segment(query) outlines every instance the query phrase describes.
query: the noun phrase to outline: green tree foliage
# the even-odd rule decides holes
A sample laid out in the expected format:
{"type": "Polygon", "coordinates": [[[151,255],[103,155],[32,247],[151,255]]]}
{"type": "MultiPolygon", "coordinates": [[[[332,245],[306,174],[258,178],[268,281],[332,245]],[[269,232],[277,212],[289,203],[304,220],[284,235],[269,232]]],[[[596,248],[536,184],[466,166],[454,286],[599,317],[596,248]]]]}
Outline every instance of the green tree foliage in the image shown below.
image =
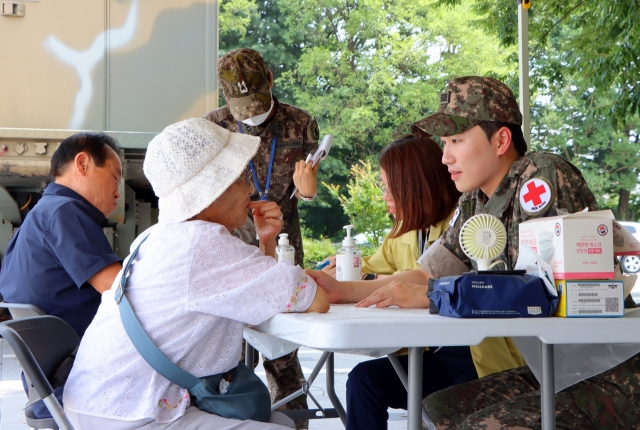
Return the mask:
{"type": "MultiPolygon", "coordinates": [[[[587,182],[598,197],[601,206],[614,208],[621,219],[637,219],[637,193],[639,144],[637,134],[640,104],[640,3],[636,0],[606,0],[595,2],[580,0],[534,0],[529,13],[530,63],[534,106],[532,112],[532,147],[560,154],[581,168],[587,182]]],[[[475,11],[485,17],[476,22],[487,31],[497,35],[504,46],[516,47],[518,39],[516,2],[508,0],[478,0],[474,5],[475,11]]],[[[440,4],[460,4],[461,0],[440,0],[440,4]]]]}
{"type": "Polygon", "coordinates": [[[316,265],[327,257],[335,255],[337,248],[333,245],[329,239],[324,238],[318,239],[314,239],[308,236],[308,232],[303,231],[303,236],[304,260],[305,267],[313,269],[316,265]]]}
{"type": "Polygon", "coordinates": [[[618,219],[627,220],[637,218],[637,210],[628,207],[630,198],[632,206],[638,196],[634,194],[640,170],[640,147],[637,134],[634,130],[640,123],[637,116],[633,117],[626,121],[625,127],[614,127],[604,114],[598,112],[595,108],[598,102],[607,103],[612,99],[596,98],[593,90],[582,90],[577,85],[567,85],[538,96],[532,112],[532,149],[557,153],[573,163],[581,170],[587,182],[597,198],[600,207],[613,209],[618,219]]]}
{"type": "MultiPolygon", "coordinates": [[[[323,162],[320,172],[320,181],[345,185],[350,166],[361,160],[373,160],[384,146],[408,131],[410,124],[436,110],[439,93],[449,78],[469,74],[479,74],[503,77],[514,73],[513,49],[498,49],[498,40],[468,22],[477,18],[470,9],[471,0],[451,10],[436,7],[433,0],[281,0],[278,3],[287,27],[303,28],[314,35],[313,40],[305,46],[295,67],[283,73],[275,84],[293,96],[296,104],[318,118],[321,134],[330,133],[335,136],[330,158],[323,162]]],[[[301,214],[314,235],[339,235],[345,220],[334,215],[339,202],[325,189],[320,189],[315,202],[301,206],[301,214]]]]}
{"type": "MultiPolygon", "coordinates": [[[[538,75],[536,68],[544,67],[543,77],[570,83],[578,76],[584,78],[582,91],[590,87],[598,94],[610,99],[610,103],[595,107],[615,124],[626,120],[640,111],[640,3],[636,0],[605,0],[597,1],[575,0],[533,0],[529,15],[529,27],[532,73],[535,79],[538,75]]],[[[475,2],[475,11],[484,16],[483,27],[500,38],[505,46],[517,46],[517,6],[514,0],[479,0],[475,2]]],[[[445,4],[461,4],[463,0],[439,0],[445,4]]],[[[537,83],[545,85],[544,81],[537,83]]]]}
{"type": "Polygon", "coordinates": [[[364,233],[371,244],[378,248],[387,231],[391,226],[391,222],[386,204],[381,198],[380,183],[381,182],[379,172],[372,170],[371,161],[361,161],[350,168],[350,178],[346,186],[349,195],[345,195],[340,192],[340,185],[322,184],[329,190],[330,194],[339,200],[342,207],[354,226],[357,233],[364,233]]]}

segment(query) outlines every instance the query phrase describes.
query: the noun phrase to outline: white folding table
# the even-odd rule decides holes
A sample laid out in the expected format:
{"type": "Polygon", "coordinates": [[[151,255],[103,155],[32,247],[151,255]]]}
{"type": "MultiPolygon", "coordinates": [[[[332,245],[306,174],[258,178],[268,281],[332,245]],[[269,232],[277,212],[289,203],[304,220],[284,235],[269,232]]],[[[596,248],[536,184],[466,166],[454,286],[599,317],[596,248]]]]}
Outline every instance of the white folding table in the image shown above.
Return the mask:
{"type": "Polygon", "coordinates": [[[299,345],[326,351],[380,356],[402,347],[409,347],[408,378],[408,429],[416,430],[421,428],[422,395],[421,391],[422,369],[422,354],[424,346],[445,346],[476,345],[487,337],[537,337],[541,342],[541,361],[542,369],[541,394],[542,430],[555,430],[554,344],[591,344],[640,343],[640,309],[627,311],[624,318],[541,318],[469,319],[448,318],[430,314],[425,310],[389,308],[385,309],[357,308],[352,305],[333,305],[327,314],[310,313],[280,314],[256,327],[246,329],[258,332],[299,345]]]}

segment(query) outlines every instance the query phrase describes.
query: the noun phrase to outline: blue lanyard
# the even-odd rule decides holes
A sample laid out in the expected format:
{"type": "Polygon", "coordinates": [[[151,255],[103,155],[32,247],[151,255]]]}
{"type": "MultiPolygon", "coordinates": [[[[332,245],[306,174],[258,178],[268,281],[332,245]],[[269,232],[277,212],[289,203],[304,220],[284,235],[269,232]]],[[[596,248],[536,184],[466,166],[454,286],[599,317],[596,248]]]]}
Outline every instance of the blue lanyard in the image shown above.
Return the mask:
{"type": "MultiPolygon", "coordinates": [[[[270,186],[270,182],[273,164],[276,145],[277,136],[274,136],[272,140],[272,146],[271,150],[266,183],[264,193],[260,188],[258,180],[256,171],[252,161],[249,162],[249,164],[252,174],[255,186],[257,190],[261,200],[266,201],[267,199],[270,186]]],[[[240,121],[237,121],[239,131],[243,134],[243,129],[240,121]]]]}

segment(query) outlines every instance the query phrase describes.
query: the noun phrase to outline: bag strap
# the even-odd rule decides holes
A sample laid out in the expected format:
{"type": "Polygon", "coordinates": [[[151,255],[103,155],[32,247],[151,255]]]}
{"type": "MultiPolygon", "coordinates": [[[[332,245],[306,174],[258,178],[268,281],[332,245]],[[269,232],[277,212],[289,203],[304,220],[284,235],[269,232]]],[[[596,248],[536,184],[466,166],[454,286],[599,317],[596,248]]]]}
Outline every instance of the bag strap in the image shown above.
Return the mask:
{"type": "Polygon", "coordinates": [[[142,327],[133,310],[124,292],[130,267],[138,252],[141,246],[148,237],[148,234],[140,243],[127,260],[118,286],[115,293],[114,298],[119,307],[122,322],[127,333],[135,348],[149,365],[161,375],[173,383],[185,389],[190,390],[202,381],[195,376],[179,367],[166,357],[156,346],[142,327]]]}

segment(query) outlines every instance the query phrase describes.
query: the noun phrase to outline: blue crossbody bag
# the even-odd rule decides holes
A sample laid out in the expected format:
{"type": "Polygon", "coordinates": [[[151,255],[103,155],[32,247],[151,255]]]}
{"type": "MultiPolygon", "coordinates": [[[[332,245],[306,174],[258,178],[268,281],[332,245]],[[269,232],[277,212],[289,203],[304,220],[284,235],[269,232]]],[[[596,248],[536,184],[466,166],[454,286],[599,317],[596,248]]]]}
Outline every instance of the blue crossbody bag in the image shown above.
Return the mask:
{"type": "Polygon", "coordinates": [[[155,345],[144,330],[134,313],[124,292],[128,274],[131,265],[147,235],[128,258],[115,294],[115,299],[119,306],[121,319],[125,329],[133,344],[139,353],[151,367],[168,380],[182,388],[187,389],[195,406],[200,410],[226,418],[242,420],[251,420],[265,422],[269,422],[271,411],[271,403],[269,391],[265,385],[255,373],[242,363],[230,371],[210,376],[199,378],[184,370],[167,358],[155,345]]]}

